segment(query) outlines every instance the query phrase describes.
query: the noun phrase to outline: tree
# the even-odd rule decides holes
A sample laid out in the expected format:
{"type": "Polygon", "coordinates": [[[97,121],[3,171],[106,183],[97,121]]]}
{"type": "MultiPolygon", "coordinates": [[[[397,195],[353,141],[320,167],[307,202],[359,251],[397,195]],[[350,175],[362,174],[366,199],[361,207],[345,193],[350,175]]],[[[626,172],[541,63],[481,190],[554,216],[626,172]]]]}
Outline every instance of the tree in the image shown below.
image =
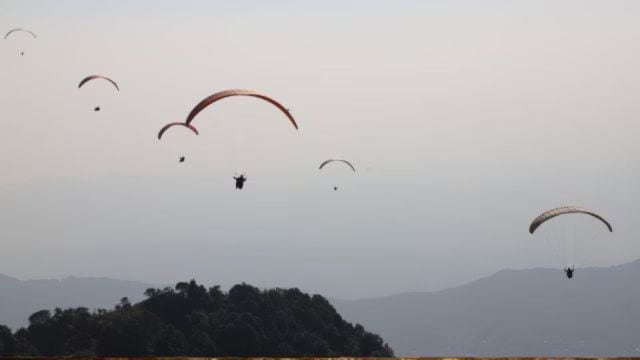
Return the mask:
{"type": "Polygon", "coordinates": [[[197,356],[208,357],[231,356],[288,357],[299,356],[392,356],[393,352],[378,335],[367,332],[361,325],[353,325],[343,320],[330,303],[320,295],[311,296],[296,289],[274,289],[262,290],[245,283],[233,286],[226,294],[217,286],[206,288],[193,280],[179,283],[173,288],[149,289],[145,291],[146,299],[136,304],[124,298],[111,310],[100,309],[91,312],[85,308],[59,309],[38,311],[29,317],[29,327],[20,329],[13,336],[8,329],[0,327],[0,355],[7,354],[41,356],[116,356],[125,357],[148,356],[197,356]]]}
{"type": "Polygon", "coordinates": [[[13,356],[16,351],[16,342],[10,329],[6,326],[0,325],[0,356],[13,356]]]}

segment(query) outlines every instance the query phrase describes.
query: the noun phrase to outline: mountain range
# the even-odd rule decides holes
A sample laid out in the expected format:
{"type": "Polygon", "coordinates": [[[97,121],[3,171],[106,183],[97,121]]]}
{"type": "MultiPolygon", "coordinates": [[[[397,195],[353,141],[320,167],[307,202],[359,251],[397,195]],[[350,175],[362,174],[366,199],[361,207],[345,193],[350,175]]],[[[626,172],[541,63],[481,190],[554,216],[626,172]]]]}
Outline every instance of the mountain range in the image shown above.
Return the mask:
{"type": "MultiPolygon", "coordinates": [[[[559,269],[504,270],[465,285],[438,291],[403,293],[384,297],[355,300],[332,300],[333,304],[345,320],[361,324],[380,335],[394,350],[397,356],[640,356],[640,260],[626,264],[601,268],[579,268],[572,279],[567,279],[559,269]]],[[[101,278],[83,278],[71,277],[61,280],[21,280],[0,274],[0,323],[16,329],[27,324],[28,317],[37,310],[83,306],[91,309],[112,307],[126,296],[133,302],[141,300],[146,289],[159,286],[140,282],[101,278]]]]}
{"type": "Polygon", "coordinates": [[[382,336],[399,356],[640,356],[640,288],[637,283],[640,276],[640,260],[634,262],[613,267],[577,269],[573,279],[567,279],[561,270],[541,269],[505,270],[465,285],[434,292],[403,293],[385,297],[350,301],[333,300],[335,307],[347,321],[358,322],[382,336]]]}

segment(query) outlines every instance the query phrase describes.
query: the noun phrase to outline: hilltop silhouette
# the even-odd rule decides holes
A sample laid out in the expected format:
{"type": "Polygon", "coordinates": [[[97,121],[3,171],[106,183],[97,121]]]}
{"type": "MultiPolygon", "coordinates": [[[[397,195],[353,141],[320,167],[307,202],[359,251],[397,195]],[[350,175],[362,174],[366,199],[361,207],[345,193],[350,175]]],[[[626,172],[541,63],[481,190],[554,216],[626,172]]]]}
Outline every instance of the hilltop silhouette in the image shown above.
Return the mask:
{"type": "Polygon", "coordinates": [[[0,356],[26,355],[39,356],[258,356],[275,357],[332,356],[393,356],[393,352],[378,335],[368,332],[359,324],[353,325],[343,320],[328,301],[320,295],[308,295],[295,288],[261,290],[247,284],[234,285],[226,294],[217,286],[206,288],[193,281],[176,283],[175,288],[156,289],[151,287],[145,291],[146,299],[134,304],[124,297],[113,309],[91,311],[84,307],[37,311],[29,317],[29,325],[12,333],[8,327],[0,325],[0,356]]]}

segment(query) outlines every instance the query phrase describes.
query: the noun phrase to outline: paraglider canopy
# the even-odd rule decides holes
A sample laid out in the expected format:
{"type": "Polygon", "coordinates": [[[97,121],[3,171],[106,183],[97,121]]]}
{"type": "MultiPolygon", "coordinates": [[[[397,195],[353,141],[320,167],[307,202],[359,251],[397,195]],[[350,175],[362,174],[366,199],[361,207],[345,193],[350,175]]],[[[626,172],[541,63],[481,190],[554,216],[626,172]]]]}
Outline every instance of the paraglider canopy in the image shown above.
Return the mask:
{"type": "Polygon", "coordinates": [[[259,93],[252,90],[238,89],[231,89],[218,92],[207,97],[198,103],[189,113],[185,122],[187,125],[191,123],[198,113],[210,105],[222,99],[233,96],[248,96],[258,98],[268,102],[277,107],[280,111],[284,113],[295,128],[298,129],[298,126],[295,120],[287,108],[274,99],[259,93]]]}
{"type": "Polygon", "coordinates": [[[86,77],[79,83],[78,88],[80,88],[86,83],[92,80],[97,79],[102,79],[108,81],[119,91],[119,87],[116,82],[109,78],[105,76],[99,75],[91,75],[86,77]]]}
{"type": "Polygon", "coordinates": [[[586,208],[577,206],[565,206],[546,211],[534,219],[530,225],[529,231],[532,235],[536,230],[537,228],[547,221],[555,217],[562,215],[575,213],[588,215],[593,217],[601,221],[608,229],[611,233],[613,231],[612,227],[608,221],[601,216],[594,212],[586,208]]]}
{"type": "Polygon", "coordinates": [[[14,28],[6,33],[4,37],[4,39],[6,39],[12,34],[18,32],[24,32],[30,34],[34,39],[37,38],[36,34],[33,32],[29,30],[21,28],[14,28]]]}
{"type": "Polygon", "coordinates": [[[157,136],[160,141],[162,137],[165,132],[172,127],[177,126],[181,126],[186,128],[190,130],[197,135],[199,135],[199,133],[197,129],[191,125],[185,124],[187,123],[178,122],[174,122],[166,125],[161,128],[157,136]]]}
{"type": "Polygon", "coordinates": [[[341,162],[347,165],[355,172],[356,170],[354,166],[349,162],[345,160],[339,159],[328,159],[320,164],[319,169],[320,170],[325,166],[330,163],[335,162],[341,162]]]}

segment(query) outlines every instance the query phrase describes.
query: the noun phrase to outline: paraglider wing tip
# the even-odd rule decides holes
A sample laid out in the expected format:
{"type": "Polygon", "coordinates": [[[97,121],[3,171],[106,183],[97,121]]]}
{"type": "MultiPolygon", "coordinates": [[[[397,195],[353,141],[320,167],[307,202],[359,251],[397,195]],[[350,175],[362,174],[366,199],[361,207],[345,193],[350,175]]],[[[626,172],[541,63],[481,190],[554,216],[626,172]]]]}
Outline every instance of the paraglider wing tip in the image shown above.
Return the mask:
{"type": "Polygon", "coordinates": [[[321,170],[324,166],[330,162],[334,161],[334,159],[329,159],[327,160],[326,160],[319,165],[318,169],[321,170]]]}

